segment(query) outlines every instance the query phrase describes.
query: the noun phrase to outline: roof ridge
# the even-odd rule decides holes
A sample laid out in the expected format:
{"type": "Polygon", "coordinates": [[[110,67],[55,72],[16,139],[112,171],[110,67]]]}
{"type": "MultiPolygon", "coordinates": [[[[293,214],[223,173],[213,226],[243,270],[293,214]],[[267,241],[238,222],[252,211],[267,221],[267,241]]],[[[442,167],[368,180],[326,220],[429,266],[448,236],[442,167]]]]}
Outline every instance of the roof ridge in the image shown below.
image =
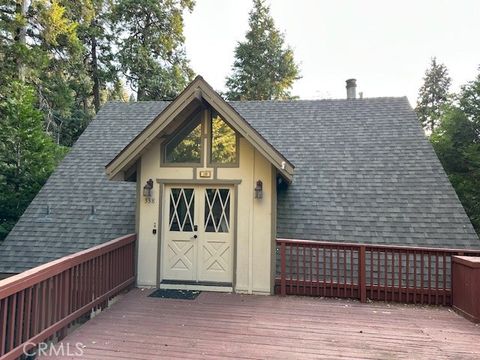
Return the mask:
{"type": "Polygon", "coordinates": [[[104,106],[108,104],[113,104],[118,105],[118,104],[122,105],[139,104],[145,104],[149,103],[153,104],[164,103],[169,103],[174,100],[149,100],[133,101],[129,101],[113,100],[109,100],[102,105],[104,106]]]}
{"type": "MultiPolygon", "coordinates": [[[[261,100],[225,100],[229,103],[289,103],[322,102],[355,102],[375,100],[394,100],[407,99],[407,96],[381,96],[377,97],[367,97],[354,99],[338,98],[314,99],[283,99],[261,100]]],[[[128,102],[116,101],[109,101],[104,104],[120,104],[124,105],[137,104],[148,104],[169,103],[174,100],[141,100],[139,101],[128,102]]]]}
{"type": "Polygon", "coordinates": [[[285,99],[263,100],[241,100],[227,101],[233,103],[268,103],[266,102],[275,103],[286,103],[309,102],[330,102],[334,101],[343,102],[358,102],[366,100],[394,100],[407,99],[407,96],[383,96],[379,97],[368,97],[352,99],[342,98],[337,98],[315,99],[285,99]]]}

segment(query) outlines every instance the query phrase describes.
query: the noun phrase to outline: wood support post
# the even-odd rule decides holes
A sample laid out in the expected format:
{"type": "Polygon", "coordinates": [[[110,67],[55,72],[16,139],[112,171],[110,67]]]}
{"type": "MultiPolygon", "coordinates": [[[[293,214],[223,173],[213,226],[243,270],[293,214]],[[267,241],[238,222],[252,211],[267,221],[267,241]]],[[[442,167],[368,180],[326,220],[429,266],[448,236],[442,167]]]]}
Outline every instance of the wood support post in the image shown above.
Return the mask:
{"type": "Polygon", "coordinates": [[[281,267],[281,296],[286,296],[286,246],[285,242],[282,242],[281,245],[280,249],[281,267]]]}
{"type": "Polygon", "coordinates": [[[363,303],[367,302],[366,301],[366,249],[365,245],[361,245],[359,248],[359,272],[358,270],[359,277],[358,281],[359,283],[360,301],[363,303]]]}

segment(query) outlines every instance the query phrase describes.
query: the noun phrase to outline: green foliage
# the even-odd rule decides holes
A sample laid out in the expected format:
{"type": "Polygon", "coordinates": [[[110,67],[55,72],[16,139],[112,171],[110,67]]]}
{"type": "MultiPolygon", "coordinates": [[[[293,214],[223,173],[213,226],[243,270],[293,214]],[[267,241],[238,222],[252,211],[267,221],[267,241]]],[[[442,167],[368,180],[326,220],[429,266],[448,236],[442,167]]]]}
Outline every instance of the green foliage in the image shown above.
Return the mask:
{"type": "Polygon", "coordinates": [[[237,44],[235,51],[235,58],[231,76],[227,78],[226,84],[228,88],[226,95],[229,100],[256,100],[287,99],[291,98],[290,90],[295,80],[299,79],[299,68],[295,62],[292,49],[284,44],[284,36],[275,26],[274,21],[270,14],[270,10],[263,0],[254,0],[254,6],[249,18],[249,30],[246,35],[246,40],[237,44]]]}
{"type": "Polygon", "coordinates": [[[62,152],[57,144],[72,146],[105,101],[128,101],[130,97],[125,88],[124,78],[137,89],[139,99],[157,99],[172,98],[186,86],[193,76],[183,49],[183,13],[184,9],[193,10],[193,0],[75,0],[0,0],[0,83],[1,129],[0,157],[0,240],[8,232],[51,172],[62,152]]]}
{"type": "Polygon", "coordinates": [[[475,80],[462,87],[462,90],[458,96],[458,105],[449,107],[443,115],[437,128],[431,136],[431,141],[439,158],[467,213],[476,231],[480,234],[480,110],[480,74],[475,80]]]}
{"type": "Polygon", "coordinates": [[[0,100],[8,91],[8,85],[13,81],[20,80],[33,87],[38,98],[38,107],[44,114],[44,129],[59,144],[71,146],[89,123],[104,101],[110,100],[125,100],[127,94],[120,80],[124,78],[138,91],[138,99],[170,99],[183,89],[193,76],[183,49],[183,13],[184,9],[193,10],[193,0],[145,0],[141,1],[125,0],[1,0],[0,5],[0,80],[0,100]]]}
{"type": "Polygon", "coordinates": [[[110,84],[118,80],[118,72],[114,64],[115,60],[112,49],[113,40],[109,18],[111,11],[110,1],[104,0],[81,0],[73,2],[64,0],[60,2],[63,9],[63,15],[75,24],[75,31],[76,41],[69,40],[65,42],[68,50],[59,56],[56,50],[50,51],[49,62],[49,67],[42,75],[39,82],[42,86],[39,90],[40,103],[46,116],[46,130],[63,145],[71,146],[89,123],[102,104],[102,94],[110,84]]]}
{"type": "Polygon", "coordinates": [[[166,151],[167,161],[173,163],[196,163],[200,162],[201,156],[201,144],[202,138],[201,134],[202,128],[200,118],[192,123],[194,129],[188,127],[179,132],[166,146],[166,151]]]}
{"type": "Polygon", "coordinates": [[[58,46],[63,43],[63,45],[68,44],[73,47],[77,47],[80,45],[76,30],[78,25],[77,23],[65,16],[66,8],[56,0],[49,1],[45,0],[34,0],[32,3],[32,10],[37,12],[37,15],[35,24],[41,27],[38,37],[45,44],[47,44],[53,47],[58,46]]]}
{"type": "Polygon", "coordinates": [[[129,102],[129,95],[126,89],[125,90],[125,85],[123,81],[121,79],[117,79],[113,84],[106,89],[103,95],[104,99],[105,97],[107,101],[112,101],[129,102]]]}
{"type": "Polygon", "coordinates": [[[0,101],[0,241],[6,236],[20,216],[48,178],[67,150],[57,145],[43,130],[43,115],[36,107],[37,102],[33,89],[18,82],[12,82],[10,86],[10,91],[7,97],[0,101]]]}
{"type": "Polygon", "coordinates": [[[474,81],[472,81],[463,86],[462,87],[461,93],[458,99],[459,107],[465,114],[468,119],[473,122],[474,131],[477,137],[480,138],[480,66],[479,68],[479,73],[474,81]]]}
{"type": "Polygon", "coordinates": [[[116,43],[119,49],[118,58],[122,70],[127,79],[137,91],[137,100],[154,100],[173,99],[192,79],[194,74],[189,66],[184,49],[183,20],[183,10],[193,10],[194,0],[118,0],[114,9],[113,17],[118,33],[123,34],[116,43]]]}
{"type": "Polygon", "coordinates": [[[451,80],[448,74],[448,71],[445,65],[437,62],[436,57],[432,58],[430,68],[426,70],[423,84],[419,91],[419,97],[417,101],[417,106],[415,110],[420,121],[424,129],[427,133],[432,133],[435,129],[444,113],[444,108],[450,101],[449,90],[451,80]]]}
{"type": "Polygon", "coordinates": [[[217,114],[213,114],[211,122],[211,132],[212,130],[211,139],[211,160],[216,163],[222,163],[226,164],[235,162],[237,155],[237,139],[235,131],[217,114]]]}
{"type": "Polygon", "coordinates": [[[49,134],[59,143],[70,146],[84,127],[83,119],[87,119],[87,123],[94,113],[91,109],[91,81],[85,69],[82,43],[78,36],[79,24],[72,16],[69,6],[73,2],[67,2],[43,0],[22,1],[27,11],[22,11],[19,2],[6,0],[2,8],[6,14],[0,24],[0,32],[3,36],[3,45],[0,49],[0,56],[9,60],[10,66],[0,68],[0,80],[4,80],[5,89],[9,88],[10,83],[18,80],[23,81],[34,88],[38,99],[37,106],[43,113],[45,131],[49,134]]]}
{"type": "MultiPolygon", "coordinates": [[[[166,145],[166,157],[168,162],[175,163],[197,163],[201,161],[202,155],[202,135],[201,115],[197,114],[195,119],[191,119],[187,121],[188,125],[176,134],[166,145]]],[[[209,126],[208,124],[209,133],[208,135],[211,139],[209,151],[211,155],[211,161],[215,163],[224,163],[222,164],[234,163],[237,159],[237,138],[236,133],[217,113],[213,112],[209,126]]]]}
{"type": "Polygon", "coordinates": [[[82,51],[83,64],[84,70],[90,80],[89,93],[85,95],[91,96],[91,98],[96,113],[98,111],[102,103],[101,93],[110,85],[120,80],[113,48],[116,37],[111,18],[114,3],[109,0],[82,0],[77,2],[65,1],[68,5],[71,17],[79,24],[77,32],[79,38],[83,46],[82,51]]]}

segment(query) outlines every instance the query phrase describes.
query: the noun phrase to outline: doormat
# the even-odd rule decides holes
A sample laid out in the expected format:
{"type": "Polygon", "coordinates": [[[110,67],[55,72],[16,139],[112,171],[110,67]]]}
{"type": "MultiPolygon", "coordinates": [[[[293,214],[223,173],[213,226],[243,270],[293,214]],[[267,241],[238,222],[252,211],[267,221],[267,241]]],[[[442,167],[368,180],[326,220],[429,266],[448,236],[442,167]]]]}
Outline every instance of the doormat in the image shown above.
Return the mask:
{"type": "Polygon", "coordinates": [[[201,292],[202,291],[185,290],[163,289],[157,289],[157,290],[153,292],[148,296],[151,297],[164,298],[173,299],[177,299],[194,300],[201,292]]]}

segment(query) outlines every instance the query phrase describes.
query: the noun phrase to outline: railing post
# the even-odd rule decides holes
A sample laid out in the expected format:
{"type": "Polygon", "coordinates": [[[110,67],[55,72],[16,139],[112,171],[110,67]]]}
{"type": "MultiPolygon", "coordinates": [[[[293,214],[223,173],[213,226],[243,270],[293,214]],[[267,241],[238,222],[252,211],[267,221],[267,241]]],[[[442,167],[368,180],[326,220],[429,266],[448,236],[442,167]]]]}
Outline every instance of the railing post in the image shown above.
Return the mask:
{"type": "Polygon", "coordinates": [[[366,249],[365,245],[360,245],[359,250],[359,263],[358,261],[359,267],[359,277],[358,281],[359,285],[360,301],[363,303],[367,302],[366,301],[366,249]]]}
{"type": "Polygon", "coordinates": [[[281,242],[280,250],[281,264],[281,296],[286,296],[286,246],[285,242],[281,242]]]}
{"type": "MultiPolygon", "coordinates": [[[[71,269],[67,269],[63,275],[63,289],[61,311],[61,317],[62,319],[69,315],[71,310],[70,309],[70,304],[71,300],[70,293],[71,295],[70,280],[70,276],[71,269]]],[[[69,323],[59,331],[59,341],[66,337],[68,329],[69,323]]]]}

